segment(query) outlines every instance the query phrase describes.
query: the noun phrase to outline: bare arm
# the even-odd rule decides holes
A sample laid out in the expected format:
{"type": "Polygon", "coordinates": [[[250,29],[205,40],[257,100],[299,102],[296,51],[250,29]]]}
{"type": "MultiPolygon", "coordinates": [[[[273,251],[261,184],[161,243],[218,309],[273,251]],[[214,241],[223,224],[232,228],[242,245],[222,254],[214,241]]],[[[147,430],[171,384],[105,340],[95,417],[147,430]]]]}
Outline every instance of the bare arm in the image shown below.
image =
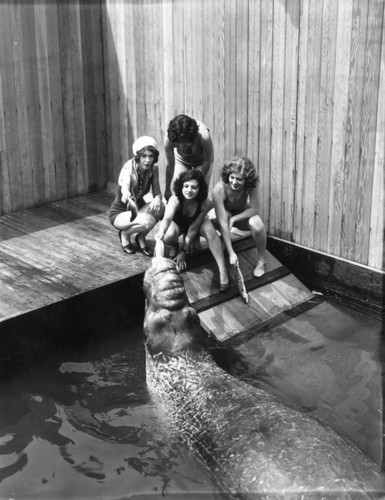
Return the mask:
{"type": "Polygon", "coordinates": [[[176,211],[178,208],[180,203],[177,197],[174,195],[170,197],[170,198],[166,206],[165,212],[164,216],[159,225],[158,234],[157,232],[156,238],[163,240],[164,236],[168,229],[172,221],[176,211]]]}
{"type": "Polygon", "coordinates": [[[162,201],[162,197],[159,180],[159,171],[158,166],[154,166],[153,169],[153,174],[151,187],[153,196],[153,199],[150,206],[150,209],[159,212],[161,205],[162,201]]]}
{"type": "Polygon", "coordinates": [[[202,165],[198,168],[202,173],[205,178],[209,171],[214,160],[214,151],[212,139],[208,130],[204,133],[203,133],[201,137],[201,142],[203,149],[203,161],[202,165]]]}
{"type": "Polygon", "coordinates": [[[175,165],[174,144],[166,137],[164,141],[164,146],[166,158],[166,170],[165,193],[165,197],[167,201],[171,194],[171,183],[174,171],[175,165]]]}

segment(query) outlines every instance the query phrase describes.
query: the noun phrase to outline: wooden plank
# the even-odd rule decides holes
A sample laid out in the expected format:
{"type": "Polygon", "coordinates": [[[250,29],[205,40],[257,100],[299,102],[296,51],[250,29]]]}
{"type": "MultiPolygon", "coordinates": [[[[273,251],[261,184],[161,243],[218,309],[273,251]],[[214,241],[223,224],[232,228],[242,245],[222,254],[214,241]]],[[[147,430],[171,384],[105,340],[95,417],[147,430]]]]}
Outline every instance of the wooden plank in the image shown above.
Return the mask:
{"type": "Polygon", "coordinates": [[[172,2],[173,7],[172,20],[173,18],[172,29],[173,51],[173,72],[174,80],[173,84],[174,94],[174,103],[175,115],[183,113],[185,108],[185,101],[184,90],[185,88],[184,73],[183,69],[185,64],[183,46],[184,48],[183,15],[183,2],[172,2]]]}
{"type": "Polygon", "coordinates": [[[288,301],[291,307],[295,306],[312,298],[313,295],[294,275],[290,274],[276,281],[271,285],[279,291],[286,301],[288,301]]]}
{"type": "MultiPolygon", "coordinates": [[[[272,65],[272,84],[271,107],[271,153],[270,176],[270,197],[275,200],[281,199],[283,175],[282,168],[283,156],[283,122],[284,100],[284,78],[285,74],[284,70],[285,60],[285,24],[284,5],[280,2],[274,2],[273,11],[273,42],[272,65]]],[[[277,236],[281,236],[281,215],[282,203],[271,203],[270,210],[270,231],[277,236]]]]}
{"type": "MultiPolygon", "coordinates": [[[[385,206],[384,191],[385,137],[385,35],[382,39],[379,88],[378,93],[377,122],[374,169],[373,178],[372,209],[370,227],[370,235],[368,264],[373,268],[384,269],[385,265],[385,248],[383,234],[384,222],[384,212],[383,207],[385,206]]],[[[385,4],[384,2],[383,23],[383,27],[385,20],[385,4]]]]}
{"type": "Polygon", "coordinates": [[[296,153],[296,171],[294,213],[293,236],[293,240],[297,242],[302,241],[303,202],[304,194],[304,177],[305,167],[304,162],[305,140],[305,136],[307,132],[305,129],[306,91],[307,59],[308,38],[309,4],[308,0],[301,3],[300,16],[300,27],[299,42],[298,65],[298,85],[297,108],[297,130],[296,153]]]}
{"type": "Polygon", "coordinates": [[[270,178],[271,156],[271,106],[272,66],[271,68],[273,39],[272,35],[273,29],[273,14],[272,12],[273,2],[267,2],[261,1],[261,63],[260,72],[263,77],[261,81],[260,94],[260,112],[259,119],[260,139],[259,144],[260,144],[258,161],[261,183],[259,189],[260,194],[261,212],[267,231],[270,231],[270,178]]]}
{"type": "Polygon", "coordinates": [[[225,160],[226,161],[235,156],[235,121],[236,113],[234,107],[234,103],[236,90],[235,83],[235,75],[237,68],[236,63],[234,46],[236,41],[235,21],[236,17],[236,2],[225,2],[225,40],[224,53],[225,59],[224,63],[225,67],[225,139],[225,148],[224,152],[225,160]]]}
{"type": "Polygon", "coordinates": [[[362,120],[361,125],[361,159],[358,180],[358,195],[355,224],[354,261],[368,264],[369,240],[370,234],[367,229],[370,223],[370,218],[372,203],[373,170],[375,150],[375,135],[379,93],[380,60],[385,56],[381,52],[381,39],[383,28],[383,3],[376,0],[370,0],[369,4],[367,36],[365,46],[366,51],[364,75],[362,120]]]}
{"type": "Polygon", "coordinates": [[[62,95],[64,144],[65,148],[64,153],[65,159],[66,181],[66,196],[74,196],[77,191],[78,182],[76,150],[75,145],[75,131],[73,126],[75,119],[73,104],[74,99],[71,66],[70,22],[69,9],[67,5],[60,3],[58,6],[58,24],[60,51],[60,57],[61,83],[62,95]]]}
{"type": "Polygon", "coordinates": [[[329,190],[330,194],[328,211],[331,222],[328,229],[328,243],[327,252],[336,255],[340,255],[340,241],[342,218],[342,204],[344,185],[344,180],[343,176],[344,170],[344,147],[345,133],[344,124],[346,120],[349,76],[351,34],[352,4],[352,0],[347,0],[338,4],[338,22],[339,26],[337,31],[336,48],[336,69],[334,95],[333,132],[333,142],[331,156],[331,173],[329,190]]]}
{"type": "Polygon", "coordinates": [[[235,154],[245,156],[247,149],[248,122],[249,120],[248,112],[249,112],[247,99],[248,93],[248,38],[249,34],[248,29],[248,17],[249,3],[242,0],[236,0],[236,32],[236,40],[235,55],[236,59],[235,80],[236,89],[235,96],[235,106],[236,112],[235,119],[235,154]]]}
{"type": "Polygon", "coordinates": [[[49,7],[38,3],[35,7],[35,19],[34,17],[36,36],[36,49],[38,81],[38,91],[41,114],[42,151],[44,180],[44,200],[51,200],[56,198],[56,175],[54,159],[53,140],[53,133],[54,129],[51,112],[51,87],[49,79],[49,63],[48,48],[49,44],[46,12],[49,7]]]}
{"type": "Polygon", "coordinates": [[[327,247],[328,226],[330,221],[329,212],[330,181],[331,171],[331,151],[333,139],[332,135],[334,84],[336,68],[336,56],[335,46],[337,34],[338,3],[333,0],[324,0],[324,7],[322,29],[321,65],[320,74],[320,96],[318,130],[318,144],[316,164],[315,223],[315,227],[314,248],[326,251],[327,247]]]}
{"type": "MultiPolygon", "coordinates": [[[[55,198],[59,199],[64,198],[67,193],[67,186],[66,163],[64,137],[65,137],[63,112],[60,64],[61,64],[58,19],[58,8],[56,4],[48,3],[45,7],[46,16],[45,25],[47,35],[48,79],[50,98],[49,106],[50,108],[50,114],[47,118],[46,127],[49,127],[49,120],[55,132],[50,134],[51,146],[53,151],[50,160],[54,163],[49,167],[54,170],[55,188],[54,188],[55,198]]],[[[52,196],[46,200],[51,201],[54,197],[52,196]]]]}
{"type": "Polygon", "coordinates": [[[349,87],[349,93],[345,134],[344,188],[342,205],[343,215],[343,221],[341,231],[341,256],[352,260],[354,253],[354,246],[356,230],[356,218],[358,195],[358,173],[360,169],[361,145],[362,107],[365,59],[365,43],[367,24],[368,2],[361,3],[356,0],[353,3],[352,19],[353,17],[350,56],[349,87]]]}
{"type": "Polygon", "coordinates": [[[307,62],[305,110],[305,125],[304,161],[303,184],[303,194],[302,207],[303,211],[302,224],[302,235],[301,240],[304,245],[309,247],[313,246],[314,242],[315,206],[315,172],[317,144],[319,91],[321,34],[322,24],[319,20],[322,12],[322,3],[317,0],[311,0],[309,3],[309,17],[307,46],[307,62]]]}
{"type": "Polygon", "coordinates": [[[26,82],[26,88],[21,91],[26,91],[27,107],[27,121],[29,140],[29,163],[22,165],[22,174],[24,177],[25,172],[31,173],[32,181],[32,198],[34,205],[45,202],[44,170],[43,147],[42,140],[41,103],[39,97],[39,84],[40,76],[38,72],[37,59],[41,55],[36,52],[35,13],[34,5],[29,3],[23,3],[21,10],[21,14],[22,38],[25,51],[23,65],[27,61],[25,74],[26,82]]]}
{"type": "Polygon", "coordinates": [[[261,15],[261,1],[257,0],[249,3],[248,48],[248,94],[247,99],[249,110],[247,136],[246,154],[253,162],[259,171],[258,157],[259,147],[259,137],[260,91],[260,64],[261,48],[260,33],[261,27],[260,23],[261,15]]]}
{"type": "Polygon", "coordinates": [[[90,9],[92,39],[91,40],[91,46],[93,62],[93,88],[95,107],[94,111],[95,129],[95,136],[96,152],[96,169],[94,164],[93,168],[96,172],[97,186],[98,189],[103,189],[108,181],[107,162],[107,149],[105,129],[106,116],[105,109],[105,78],[100,78],[100,75],[104,74],[103,47],[102,18],[102,6],[98,4],[96,7],[94,3],[90,9]]]}
{"type": "Polygon", "coordinates": [[[296,153],[295,149],[297,126],[297,103],[298,81],[298,63],[299,29],[300,2],[287,2],[285,25],[285,67],[283,125],[283,146],[282,177],[281,181],[282,185],[281,192],[282,200],[280,229],[281,237],[290,240],[293,238],[293,229],[295,186],[296,153]]]}
{"type": "Polygon", "coordinates": [[[173,117],[176,113],[173,97],[174,68],[173,59],[173,10],[172,3],[168,2],[162,2],[162,17],[163,39],[163,70],[164,92],[164,113],[165,129],[162,135],[162,141],[163,143],[163,138],[166,133],[167,124],[173,117]]]}
{"type": "MultiPolygon", "coordinates": [[[[3,101],[3,85],[2,81],[4,77],[4,67],[2,64],[3,59],[1,46],[0,49],[0,110],[3,110],[0,114],[0,164],[2,167],[2,174],[0,177],[0,216],[11,209],[9,176],[9,168],[7,156],[5,113],[5,104],[3,101]]],[[[0,3],[0,19],[2,19],[2,6],[0,3]]],[[[2,32],[1,29],[1,20],[0,23],[0,36],[2,32]]]]}
{"type": "MultiPolygon", "coordinates": [[[[93,35],[92,12],[96,7],[92,4],[85,3],[81,2],[79,9],[79,22],[81,42],[80,50],[81,54],[81,71],[83,83],[84,117],[84,144],[86,155],[85,165],[87,184],[87,189],[98,189],[98,170],[96,124],[95,116],[96,110],[96,102],[94,90],[94,61],[93,57],[94,53],[92,46],[93,42],[93,35]]],[[[96,79],[100,76],[96,74],[96,79]]]]}
{"type": "MultiPolygon", "coordinates": [[[[214,145],[214,161],[210,188],[216,184],[220,178],[220,173],[225,161],[225,68],[225,4],[220,0],[216,0],[213,20],[214,47],[215,51],[214,62],[216,66],[215,71],[215,77],[213,83],[214,111],[212,121],[212,137],[214,145]]],[[[200,16],[204,15],[203,8],[200,16]]],[[[200,90],[202,92],[202,84],[200,90]]],[[[202,54],[202,48],[200,53],[202,54]]]]}
{"type": "Polygon", "coordinates": [[[87,152],[86,141],[86,131],[84,101],[84,82],[82,69],[83,63],[82,50],[82,38],[81,27],[80,4],[78,0],[68,5],[69,15],[69,23],[70,45],[69,47],[71,60],[69,68],[71,74],[74,121],[72,125],[74,129],[75,163],[68,168],[77,170],[77,183],[75,191],[76,194],[85,193],[88,189],[87,152]]]}
{"type": "Polygon", "coordinates": [[[13,44],[14,20],[14,8],[11,4],[2,2],[1,4],[1,15],[0,28],[1,26],[0,62],[2,78],[2,82],[4,122],[4,134],[8,167],[7,171],[2,174],[3,188],[5,196],[3,208],[16,210],[23,205],[23,192],[21,178],[21,161],[18,132],[19,134],[19,128],[16,89],[14,83],[14,73],[16,70],[15,66],[20,64],[20,57],[15,59],[14,57],[16,49],[21,50],[13,44]]]}

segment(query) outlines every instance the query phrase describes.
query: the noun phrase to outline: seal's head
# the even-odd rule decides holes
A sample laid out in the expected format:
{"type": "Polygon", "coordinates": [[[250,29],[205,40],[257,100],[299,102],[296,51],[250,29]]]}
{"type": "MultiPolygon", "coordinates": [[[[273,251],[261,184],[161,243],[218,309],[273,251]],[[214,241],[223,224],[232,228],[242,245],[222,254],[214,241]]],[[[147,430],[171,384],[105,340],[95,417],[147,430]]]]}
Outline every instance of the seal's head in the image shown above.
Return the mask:
{"type": "Polygon", "coordinates": [[[144,278],[144,289],[147,301],[144,323],[144,331],[148,347],[151,353],[177,354],[187,350],[192,350],[196,351],[202,349],[202,334],[199,317],[194,309],[189,306],[187,297],[182,278],[175,264],[172,260],[164,258],[153,258],[151,267],[146,272],[144,278]]]}

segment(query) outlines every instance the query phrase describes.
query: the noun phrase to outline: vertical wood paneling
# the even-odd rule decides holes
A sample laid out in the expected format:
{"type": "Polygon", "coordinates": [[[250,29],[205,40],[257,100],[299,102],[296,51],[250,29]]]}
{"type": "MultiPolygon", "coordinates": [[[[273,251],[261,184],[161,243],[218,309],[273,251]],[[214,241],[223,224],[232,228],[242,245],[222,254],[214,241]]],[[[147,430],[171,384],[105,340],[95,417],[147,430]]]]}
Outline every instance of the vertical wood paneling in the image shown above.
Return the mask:
{"type": "Polygon", "coordinates": [[[295,147],[296,143],[297,121],[297,102],[298,80],[299,15],[299,3],[287,1],[285,25],[285,67],[284,72],[285,76],[284,101],[283,130],[283,139],[282,178],[281,194],[282,200],[280,233],[282,238],[292,240],[294,209],[295,179],[296,157],[295,147]]]}
{"type": "Polygon", "coordinates": [[[338,26],[336,42],[336,63],[332,136],[331,173],[329,191],[329,216],[331,221],[328,230],[327,252],[336,255],[340,255],[341,229],[343,213],[342,209],[344,186],[345,181],[344,176],[345,132],[348,100],[347,102],[349,83],[350,51],[351,35],[352,0],[348,0],[338,3],[338,26]]]}
{"type": "MultiPolygon", "coordinates": [[[[383,36],[382,41],[380,57],[380,78],[378,96],[376,136],[375,155],[373,179],[372,207],[378,207],[378,210],[372,209],[370,225],[369,259],[368,264],[372,267],[379,269],[384,266],[384,260],[385,246],[384,242],[385,236],[385,220],[384,216],[385,206],[384,180],[385,152],[385,36],[383,36]]],[[[385,2],[383,8],[383,21],[385,18],[385,2]]]]}
{"type": "Polygon", "coordinates": [[[322,36],[320,82],[319,115],[318,126],[318,139],[316,165],[316,183],[314,248],[318,250],[326,249],[329,223],[331,218],[329,214],[331,149],[333,140],[332,134],[333,112],[334,88],[334,82],[336,67],[336,45],[338,10],[338,3],[333,0],[324,0],[323,7],[322,36]]]}
{"type": "Polygon", "coordinates": [[[316,187],[316,169],[317,131],[319,104],[320,57],[321,47],[321,33],[322,25],[319,21],[322,16],[323,1],[317,0],[309,0],[309,10],[307,48],[306,76],[305,117],[304,165],[303,186],[303,199],[302,208],[303,212],[302,223],[302,241],[304,245],[311,247],[314,245],[314,238],[316,187]]]}
{"type": "Polygon", "coordinates": [[[225,8],[222,0],[215,0],[214,4],[213,27],[214,38],[213,42],[215,47],[214,58],[216,66],[216,75],[213,88],[214,106],[212,136],[215,143],[214,163],[212,177],[212,186],[220,179],[220,172],[225,160],[225,81],[225,8]]]}
{"type": "Polygon", "coordinates": [[[367,29],[365,57],[363,95],[362,110],[361,155],[359,166],[357,197],[356,224],[354,251],[354,260],[366,264],[368,263],[369,245],[369,232],[368,227],[372,206],[371,194],[372,194],[376,123],[377,119],[378,91],[379,82],[381,47],[381,27],[383,23],[383,2],[379,0],[369,0],[368,24],[367,29]]]}
{"type": "MultiPolygon", "coordinates": [[[[283,160],[283,123],[284,109],[285,63],[285,2],[275,0],[273,4],[273,43],[272,66],[272,84],[271,107],[271,150],[270,173],[270,196],[272,200],[281,199],[283,160]]],[[[271,203],[270,208],[270,225],[274,227],[281,228],[281,216],[282,204],[271,203]]],[[[281,233],[279,229],[279,237],[281,233]]]]}
{"type": "Polygon", "coordinates": [[[306,132],[305,127],[305,110],[307,61],[308,20],[308,11],[309,5],[307,0],[302,0],[300,7],[300,17],[299,24],[300,28],[299,43],[298,66],[298,83],[297,106],[297,128],[296,151],[296,171],[295,192],[294,213],[293,236],[293,240],[297,242],[302,241],[303,200],[304,196],[303,180],[305,170],[304,166],[305,136],[306,132]]]}
{"type": "MultiPolygon", "coordinates": [[[[259,124],[260,102],[260,68],[261,46],[260,37],[261,39],[261,27],[260,23],[261,9],[261,2],[258,0],[249,3],[248,48],[248,93],[247,97],[248,111],[247,148],[246,154],[254,163],[257,168],[260,168],[258,160],[259,142],[259,124]]],[[[260,204],[261,215],[263,216],[263,206],[260,204]]]]}
{"type": "MultiPolygon", "coordinates": [[[[247,155],[260,167],[260,211],[269,233],[324,252],[378,268],[383,268],[384,98],[384,0],[252,0],[75,0],[71,2],[9,1],[0,2],[0,170],[0,209],[2,213],[103,187],[107,180],[115,181],[122,164],[131,154],[132,143],[139,134],[152,134],[161,144],[169,119],[184,112],[204,121],[211,128],[215,151],[213,182],[217,180],[224,161],[236,155],[247,155]]],[[[161,179],[164,183],[164,157],[161,153],[161,179]]]]}
{"type": "Polygon", "coordinates": [[[260,198],[260,203],[264,208],[264,221],[268,231],[270,228],[270,193],[271,139],[271,106],[272,84],[272,57],[273,35],[273,2],[269,2],[261,1],[261,27],[260,31],[261,35],[260,90],[259,135],[260,133],[259,150],[259,168],[261,183],[259,188],[260,198]]]}

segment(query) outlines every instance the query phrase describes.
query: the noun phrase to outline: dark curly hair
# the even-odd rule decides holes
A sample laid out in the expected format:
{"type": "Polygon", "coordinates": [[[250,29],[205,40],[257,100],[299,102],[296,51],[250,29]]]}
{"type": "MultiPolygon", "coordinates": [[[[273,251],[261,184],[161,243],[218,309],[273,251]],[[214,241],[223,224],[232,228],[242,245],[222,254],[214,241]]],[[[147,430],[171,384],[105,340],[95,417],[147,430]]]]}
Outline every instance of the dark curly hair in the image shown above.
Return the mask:
{"type": "Polygon", "coordinates": [[[192,142],[196,139],[198,132],[198,125],[195,119],[189,117],[185,115],[181,114],[172,119],[169,123],[167,131],[167,135],[170,141],[174,143],[192,142]]]}
{"type": "Polygon", "coordinates": [[[245,179],[245,188],[255,188],[259,183],[259,177],[256,169],[254,165],[251,160],[245,157],[236,157],[226,162],[223,167],[221,175],[222,180],[227,184],[229,183],[229,177],[231,173],[235,173],[243,175],[245,179]]]}
{"type": "Polygon", "coordinates": [[[139,163],[141,155],[142,157],[146,151],[147,151],[153,155],[154,156],[154,160],[153,165],[157,163],[159,156],[159,152],[155,147],[151,146],[146,146],[141,149],[142,150],[137,151],[137,153],[134,157],[136,163],[139,163]]]}
{"type": "Polygon", "coordinates": [[[199,192],[196,199],[198,202],[202,202],[207,198],[208,194],[208,187],[203,175],[200,170],[192,169],[182,173],[175,181],[173,185],[174,192],[181,204],[183,203],[184,199],[182,191],[184,183],[191,180],[197,180],[199,187],[199,192]]]}

